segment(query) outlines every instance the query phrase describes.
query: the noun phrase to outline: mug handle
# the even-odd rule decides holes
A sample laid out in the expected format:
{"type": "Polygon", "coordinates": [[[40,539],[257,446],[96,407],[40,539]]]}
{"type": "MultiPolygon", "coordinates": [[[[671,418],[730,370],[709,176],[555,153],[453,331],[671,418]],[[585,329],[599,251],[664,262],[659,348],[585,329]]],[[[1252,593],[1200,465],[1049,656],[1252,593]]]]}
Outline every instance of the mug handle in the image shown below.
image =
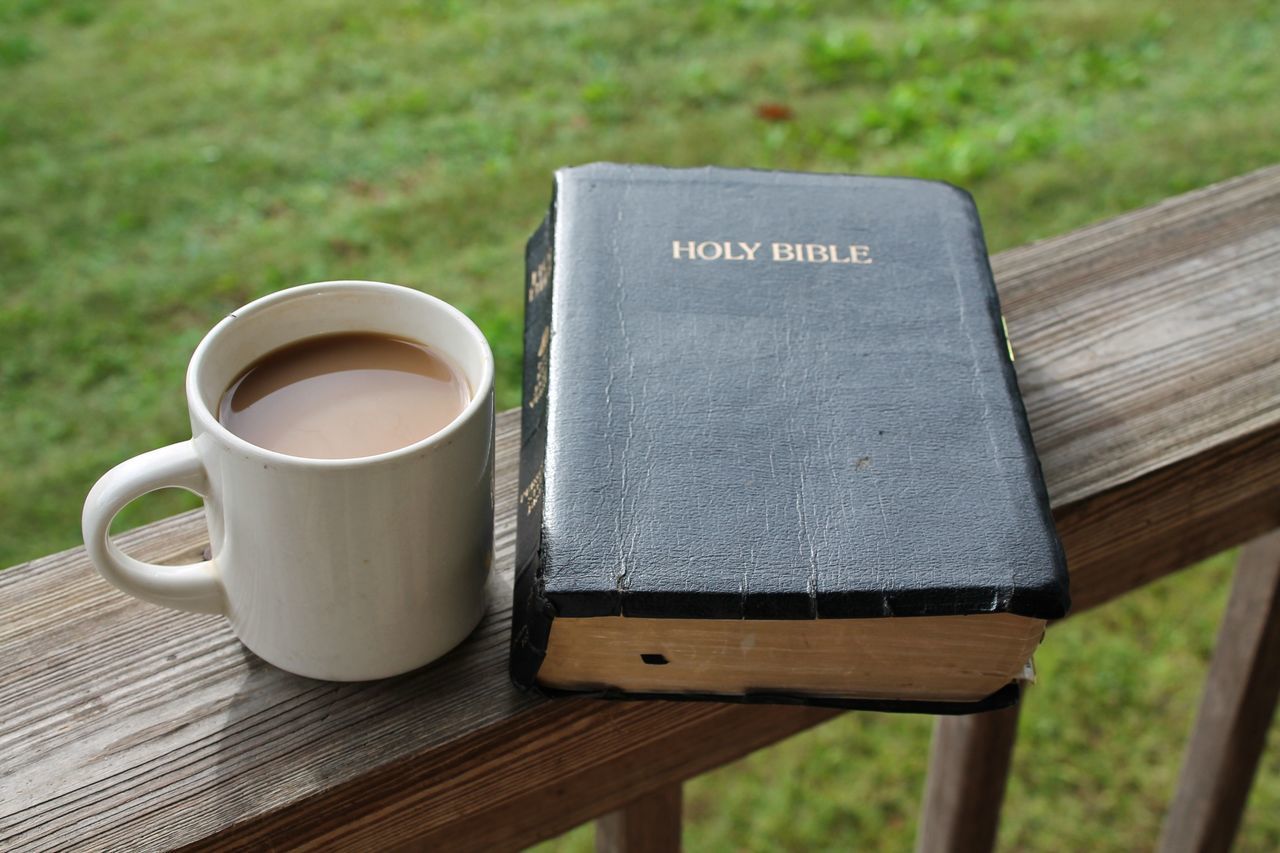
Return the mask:
{"type": "Polygon", "coordinates": [[[144,494],[164,488],[182,488],[203,497],[208,495],[208,479],[204,466],[196,455],[192,441],[184,441],[144,453],[126,461],[107,472],[94,486],[86,499],[82,517],[82,528],[86,550],[91,561],[104,578],[123,591],[143,600],[180,610],[225,615],[225,592],[213,560],[178,566],[162,566],[141,561],[127,555],[110,540],[109,527],[116,514],[129,503],[144,494]]]}

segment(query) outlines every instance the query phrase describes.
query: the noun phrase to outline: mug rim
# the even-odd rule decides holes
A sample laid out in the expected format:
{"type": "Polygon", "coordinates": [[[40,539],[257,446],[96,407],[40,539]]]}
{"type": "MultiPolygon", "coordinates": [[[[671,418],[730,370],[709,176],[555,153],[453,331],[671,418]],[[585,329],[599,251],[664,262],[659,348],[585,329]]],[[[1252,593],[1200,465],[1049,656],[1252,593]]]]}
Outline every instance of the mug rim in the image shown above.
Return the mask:
{"type": "Polygon", "coordinates": [[[197,345],[189,362],[185,379],[185,389],[190,412],[206,433],[214,435],[222,442],[240,452],[251,454],[275,463],[296,466],[341,469],[395,461],[432,448],[445,442],[483,408],[488,406],[494,384],[495,368],[491,347],[478,326],[464,313],[446,301],[420,290],[390,283],[365,280],[334,280],[298,285],[269,293],[231,312],[208,331],[197,345]],[[441,429],[417,441],[392,450],[366,456],[333,458],[304,457],[267,449],[241,438],[223,425],[205,403],[198,381],[199,367],[228,327],[244,316],[258,313],[277,304],[302,296],[342,288],[373,288],[398,297],[424,300],[439,308],[465,331],[467,335],[478,347],[482,357],[481,376],[469,402],[457,416],[441,429]]]}

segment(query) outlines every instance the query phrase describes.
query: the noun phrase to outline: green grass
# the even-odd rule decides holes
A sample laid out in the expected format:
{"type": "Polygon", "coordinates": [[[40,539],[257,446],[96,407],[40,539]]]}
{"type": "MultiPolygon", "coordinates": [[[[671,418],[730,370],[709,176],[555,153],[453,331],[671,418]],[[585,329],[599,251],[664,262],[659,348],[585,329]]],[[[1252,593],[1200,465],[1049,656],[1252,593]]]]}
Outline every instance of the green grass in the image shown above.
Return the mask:
{"type": "MultiPolygon", "coordinates": [[[[542,215],[555,166],[601,159],[906,174],[948,179],[974,191],[994,250],[1046,236],[1279,160],[1280,14],[1273,2],[893,2],[826,4],[769,1],[512,4],[332,0],[286,4],[11,0],[0,7],[0,382],[0,566],[77,544],[79,502],[97,475],[120,459],[188,435],[181,390],[184,363],[203,331],[236,305],[282,286],[337,277],[375,278],[418,286],[458,304],[484,327],[498,356],[500,405],[515,405],[519,394],[522,242],[542,215]],[[776,102],[794,112],[791,121],[763,121],[756,108],[776,102]]],[[[1001,841],[1009,849],[1148,848],[1171,787],[1229,572],[1220,560],[1056,629],[1039,658],[1043,683],[1029,700],[1001,841]]],[[[853,714],[691,785],[689,837],[699,849],[904,848],[911,843],[929,720],[853,714]]],[[[1280,847],[1280,773],[1273,744],[1262,770],[1241,847],[1280,847]]],[[[128,527],[193,504],[178,492],[139,500],[119,521],[128,527]]]]}

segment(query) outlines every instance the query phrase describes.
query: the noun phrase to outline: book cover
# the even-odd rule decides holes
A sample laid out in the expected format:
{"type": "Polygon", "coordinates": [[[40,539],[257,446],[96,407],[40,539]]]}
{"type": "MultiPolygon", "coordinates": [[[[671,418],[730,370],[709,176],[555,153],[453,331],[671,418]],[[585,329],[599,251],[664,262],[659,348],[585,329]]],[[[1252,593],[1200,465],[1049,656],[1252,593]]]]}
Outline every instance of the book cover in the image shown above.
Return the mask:
{"type": "Polygon", "coordinates": [[[596,164],[557,171],[550,212],[527,246],[525,356],[516,584],[510,669],[517,685],[547,690],[962,711],[1006,704],[1016,698],[1015,678],[1048,621],[1068,611],[1067,573],[1017,384],[976,208],[968,193],[943,183],[897,178],[596,164]],[[973,666],[944,652],[981,634],[991,673],[961,690],[950,671],[973,666]],[[890,662],[876,671],[870,651],[890,662]]]}

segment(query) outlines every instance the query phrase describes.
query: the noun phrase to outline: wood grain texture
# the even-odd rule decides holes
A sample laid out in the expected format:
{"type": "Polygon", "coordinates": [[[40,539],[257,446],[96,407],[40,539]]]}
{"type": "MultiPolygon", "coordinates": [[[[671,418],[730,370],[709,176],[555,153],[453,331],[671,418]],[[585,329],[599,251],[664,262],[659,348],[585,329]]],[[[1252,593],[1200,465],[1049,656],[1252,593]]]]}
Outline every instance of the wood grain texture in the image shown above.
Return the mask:
{"type": "Polygon", "coordinates": [[[1000,813],[1016,736],[1019,706],[962,717],[940,717],[936,723],[932,741],[930,767],[918,831],[917,846],[918,853],[984,853],[994,848],[1000,813]]]}
{"type": "MultiPolygon", "coordinates": [[[[1071,571],[1074,612],[1079,613],[1273,525],[1280,510],[1280,438],[1275,427],[1280,358],[1266,331],[1277,327],[1278,175],[1274,168],[1042,243],[1006,252],[993,260],[1015,349],[1021,353],[1027,340],[1034,349],[1016,365],[1071,571]],[[1260,403],[1236,412],[1214,408],[1243,389],[1260,403]],[[1060,262],[1056,276],[1043,276],[1043,251],[1051,245],[1060,262]],[[1225,192],[1236,195],[1231,204],[1217,205],[1225,192]],[[1197,373],[1211,363],[1212,380],[1197,373]],[[1083,322],[1076,317],[1108,318],[1100,322],[1083,322]]],[[[988,714],[970,719],[939,719],[935,735],[919,837],[919,850],[991,850],[1011,759],[1015,722],[988,714]]]]}
{"type": "Polygon", "coordinates": [[[1177,790],[1164,825],[1159,847],[1162,853],[1229,851],[1239,825],[1280,693],[1280,531],[1274,531],[1243,548],[1202,696],[1200,709],[1186,753],[1177,790]]]}
{"type": "Polygon", "coordinates": [[[993,259],[1023,394],[1069,564],[1075,614],[1109,600],[1145,582],[1280,525],[1280,307],[1280,168],[1272,167],[1060,237],[1003,253],[993,259]]]}
{"type": "MultiPolygon", "coordinates": [[[[219,619],[168,611],[129,599],[98,579],[79,548],[0,572],[0,848],[150,849],[177,846],[390,846],[423,842],[444,849],[509,849],[533,843],[831,717],[831,712],[803,708],[534,698],[513,690],[506,675],[518,417],[507,412],[498,421],[497,559],[489,614],[466,644],[435,665],[397,679],[365,684],[329,684],[286,675],[253,658],[219,619]]],[[[1020,376],[1071,567],[1077,606],[1096,605],[1215,551],[1280,526],[1280,248],[1280,170],[1274,168],[994,259],[1020,376]]],[[[190,513],[122,536],[125,550],[150,560],[190,560],[206,542],[201,513],[190,513]]]]}
{"type": "Polygon", "coordinates": [[[624,807],[600,818],[597,825],[596,846],[597,853],[677,853],[681,849],[682,805],[683,790],[680,783],[664,786],[629,803],[624,807]]]}

